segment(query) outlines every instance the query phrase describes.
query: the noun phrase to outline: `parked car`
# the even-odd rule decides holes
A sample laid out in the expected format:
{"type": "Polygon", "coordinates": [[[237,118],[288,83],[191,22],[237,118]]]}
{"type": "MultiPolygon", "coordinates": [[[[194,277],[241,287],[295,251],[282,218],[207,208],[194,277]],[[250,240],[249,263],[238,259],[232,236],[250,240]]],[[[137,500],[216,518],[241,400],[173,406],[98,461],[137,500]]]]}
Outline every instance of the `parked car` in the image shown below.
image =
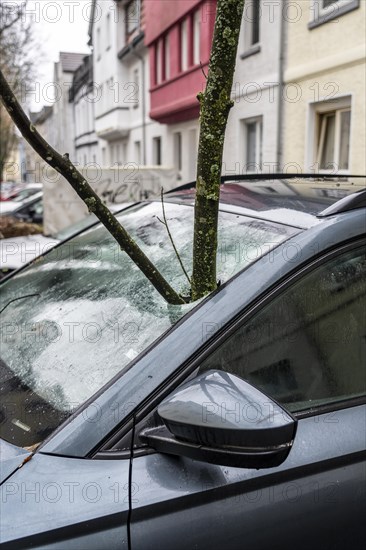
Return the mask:
{"type": "MultiPolygon", "coordinates": [[[[17,237],[13,237],[0,240],[0,278],[9,274],[15,270],[20,268],[41,255],[42,255],[55,246],[60,242],[68,239],[85,229],[98,222],[98,218],[93,214],[92,214],[52,235],[48,236],[41,234],[37,234],[17,237]]],[[[115,213],[121,211],[131,203],[120,203],[109,205],[110,210],[115,213]]]]}
{"type": "Polygon", "coordinates": [[[21,187],[20,184],[14,181],[1,181],[0,184],[0,201],[4,201],[8,200],[13,196],[19,191],[21,187]]]}
{"type": "MultiPolygon", "coordinates": [[[[87,229],[1,282],[2,339],[1,352],[1,541],[6,549],[35,548],[60,549],[236,549],[244,547],[259,549],[364,548],[366,393],[365,383],[366,189],[355,193],[356,182],[342,183],[269,178],[253,181],[243,177],[222,185],[219,218],[218,268],[219,288],[203,300],[176,306],[168,305],[100,224],[87,229]],[[340,191],[345,195],[340,201],[333,197],[340,191]]],[[[161,201],[145,201],[122,212],[118,217],[169,282],[185,297],[189,287],[161,220],[161,201]]],[[[191,185],[165,195],[165,209],[170,231],[187,271],[191,271],[194,189],[191,185]]]]}
{"type": "Polygon", "coordinates": [[[0,216],[10,216],[23,221],[42,224],[43,220],[43,191],[34,194],[22,201],[8,201],[0,203],[0,216]]]}
{"type": "Polygon", "coordinates": [[[41,192],[44,186],[40,183],[31,183],[33,184],[28,184],[21,186],[18,184],[13,184],[13,186],[6,189],[1,195],[1,201],[7,201],[22,202],[30,197],[36,193],[41,192]]]}

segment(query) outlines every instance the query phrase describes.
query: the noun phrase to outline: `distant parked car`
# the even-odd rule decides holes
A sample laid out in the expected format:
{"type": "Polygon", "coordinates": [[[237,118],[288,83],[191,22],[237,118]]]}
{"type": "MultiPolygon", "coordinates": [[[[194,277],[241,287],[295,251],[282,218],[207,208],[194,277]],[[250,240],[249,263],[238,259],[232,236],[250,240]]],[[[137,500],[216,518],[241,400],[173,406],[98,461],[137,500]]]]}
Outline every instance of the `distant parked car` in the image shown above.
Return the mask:
{"type": "MultiPolygon", "coordinates": [[[[243,177],[222,186],[219,213],[218,271],[219,289],[200,301],[169,306],[100,223],[58,246],[1,283],[0,304],[2,329],[0,375],[1,541],[4,549],[173,550],[237,550],[243,548],[260,550],[365,549],[366,393],[365,381],[366,237],[366,190],[353,194],[356,185],[342,185],[348,195],[339,201],[331,197],[339,186],[316,180],[292,183],[291,179],[250,181],[243,177]]],[[[118,214],[121,221],[168,281],[185,297],[190,289],[161,219],[160,200],[145,201],[118,214]]],[[[189,274],[192,266],[194,184],[165,195],[165,208],[171,235],[189,274]]]]}
{"type": "Polygon", "coordinates": [[[13,196],[21,189],[21,185],[18,183],[14,181],[3,181],[1,182],[0,191],[0,201],[4,201],[8,200],[13,196]]]}
{"type": "MultiPolygon", "coordinates": [[[[0,278],[25,265],[34,259],[43,254],[55,246],[60,242],[68,239],[83,230],[98,222],[97,218],[94,214],[90,214],[79,222],[75,223],[52,235],[46,236],[42,234],[14,237],[0,240],[0,278]]],[[[120,211],[127,207],[131,203],[121,203],[109,205],[110,210],[115,213],[120,211]]]]}
{"type": "Polygon", "coordinates": [[[32,184],[28,184],[22,187],[18,184],[18,185],[15,184],[11,187],[5,189],[1,194],[1,201],[5,201],[22,202],[30,197],[36,193],[42,191],[43,185],[38,183],[34,183],[32,184]]]}
{"type": "Polygon", "coordinates": [[[22,201],[8,201],[0,203],[0,216],[10,216],[22,221],[41,224],[43,223],[43,192],[38,191],[22,201]]]}

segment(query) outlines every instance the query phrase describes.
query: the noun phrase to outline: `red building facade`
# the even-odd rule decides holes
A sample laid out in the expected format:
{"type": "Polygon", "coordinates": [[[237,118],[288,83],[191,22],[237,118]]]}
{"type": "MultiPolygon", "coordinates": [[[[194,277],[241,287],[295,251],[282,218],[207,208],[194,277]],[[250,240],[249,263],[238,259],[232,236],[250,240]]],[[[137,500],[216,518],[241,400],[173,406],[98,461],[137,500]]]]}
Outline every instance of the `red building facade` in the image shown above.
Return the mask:
{"type": "Polygon", "coordinates": [[[150,117],[161,123],[171,124],[198,118],[199,113],[198,92],[204,89],[210,53],[216,12],[216,0],[175,0],[171,1],[149,0],[144,3],[145,18],[145,44],[149,48],[150,68],[150,92],[151,106],[150,117]]]}

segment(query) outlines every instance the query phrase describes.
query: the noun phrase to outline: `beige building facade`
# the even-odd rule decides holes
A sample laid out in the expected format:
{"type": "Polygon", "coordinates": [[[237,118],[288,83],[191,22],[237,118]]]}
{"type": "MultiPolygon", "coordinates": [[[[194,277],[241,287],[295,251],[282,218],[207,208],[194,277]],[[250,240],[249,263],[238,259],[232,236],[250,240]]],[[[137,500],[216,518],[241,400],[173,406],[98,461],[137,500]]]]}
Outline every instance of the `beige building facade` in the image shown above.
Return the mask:
{"type": "Polygon", "coordinates": [[[284,74],[284,124],[283,131],[284,165],[287,171],[318,172],[326,174],[366,174],[366,113],[365,109],[366,97],[366,48],[365,44],[366,30],[366,0],[304,0],[300,2],[291,2],[293,11],[297,8],[297,13],[293,12],[287,26],[286,68],[284,74]]]}

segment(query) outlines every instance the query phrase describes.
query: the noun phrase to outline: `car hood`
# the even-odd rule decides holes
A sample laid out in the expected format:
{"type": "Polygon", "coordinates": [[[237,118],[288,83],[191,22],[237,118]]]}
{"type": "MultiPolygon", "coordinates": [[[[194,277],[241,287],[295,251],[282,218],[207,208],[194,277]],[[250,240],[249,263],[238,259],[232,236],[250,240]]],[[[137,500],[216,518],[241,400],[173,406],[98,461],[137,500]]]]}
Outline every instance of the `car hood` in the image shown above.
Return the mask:
{"type": "Polygon", "coordinates": [[[0,240],[0,269],[16,270],[37,257],[43,254],[58,244],[59,240],[57,239],[45,237],[43,234],[38,234],[29,236],[13,237],[0,240]]]}
{"type": "Polygon", "coordinates": [[[17,447],[7,442],[0,438],[0,484],[2,484],[13,472],[19,468],[27,457],[32,453],[22,448],[17,447]]]}

